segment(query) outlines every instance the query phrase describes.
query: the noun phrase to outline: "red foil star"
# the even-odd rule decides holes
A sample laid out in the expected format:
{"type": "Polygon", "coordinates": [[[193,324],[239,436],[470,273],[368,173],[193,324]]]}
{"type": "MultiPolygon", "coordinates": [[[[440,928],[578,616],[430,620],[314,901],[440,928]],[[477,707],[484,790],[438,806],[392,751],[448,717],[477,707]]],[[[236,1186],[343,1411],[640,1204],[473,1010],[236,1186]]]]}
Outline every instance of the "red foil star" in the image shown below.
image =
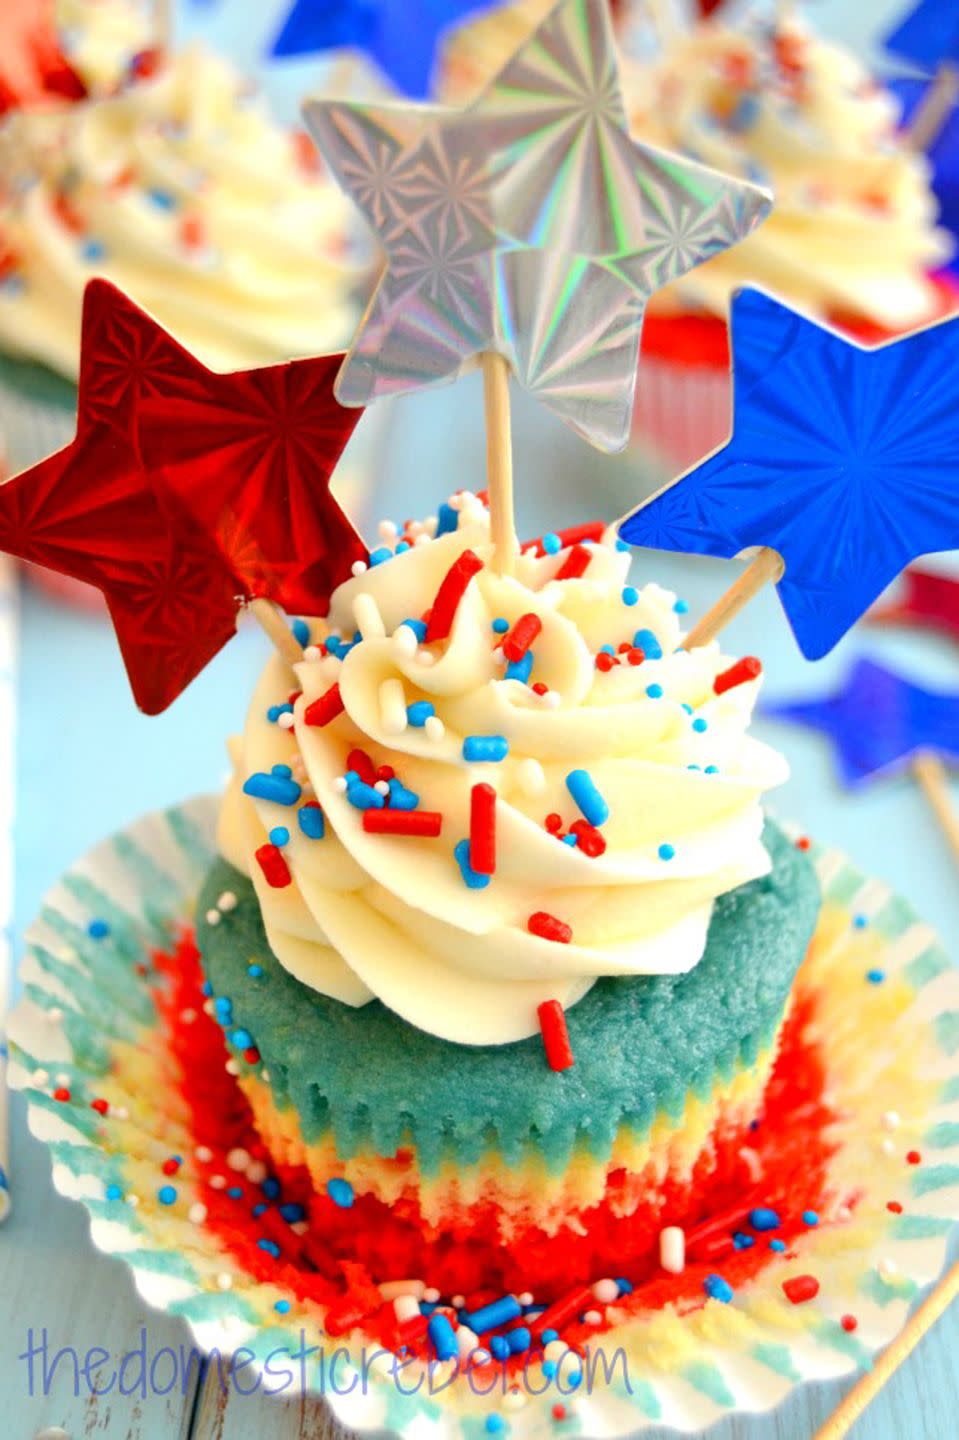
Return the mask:
{"type": "Polygon", "coordinates": [[[959,579],[917,566],[912,566],[903,574],[901,588],[894,601],[875,610],[870,618],[876,622],[933,630],[959,641],[959,579]]]}
{"type": "Polygon", "coordinates": [[[353,562],[367,559],[367,549],[329,489],[333,472],[363,410],[342,408],[334,398],[333,386],[344,357],[339,354],[224,375],[211,372],[113,285],[97,279],[86,288],[83,349],[89,363],[86,398],[92,413],[128,434],[170,512],[185,511],[218,546],[245,597],[267,597],[291,614],[325,615],[333,589],[350,575],[353,562]]]}
{"type": "Polygon", "coordinates": [[[81,100],[87,94],[83,82],[70,66],[61,49],[56,25],[54,0],[2,0],[0,7],[0,114],[13,109],[81,100]]]}

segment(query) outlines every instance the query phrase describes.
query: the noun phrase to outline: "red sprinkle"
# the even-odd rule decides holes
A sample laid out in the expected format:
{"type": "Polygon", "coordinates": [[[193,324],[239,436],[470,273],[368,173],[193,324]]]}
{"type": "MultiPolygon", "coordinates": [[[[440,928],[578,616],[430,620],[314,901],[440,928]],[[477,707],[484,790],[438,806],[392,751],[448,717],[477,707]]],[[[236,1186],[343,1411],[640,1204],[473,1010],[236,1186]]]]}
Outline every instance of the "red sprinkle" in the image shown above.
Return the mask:
{"type": "Polygon", "coordinates": [[[890,1213],[898,1215],[903,1213],[903,1207],[901,1203],[897,1201],[887,1202],[886,1208],[890,1213]]]}
{"type": "Polygon", "coordinates": [[[591,858],[596,858],[605,853],[607,847],[605,839],[600,831],[583,819],[573,822],[570,829],[577,837],[578,848],[591,858]]]}
{"type": "Polygon", "coordinates": [[[378,778],[377,773],[372,761],[365,751],[355,747],[347,754],[346,769],[355,771],[362,782],[370,787],[374,787],[378,778]]]}
{"type": "Polygon", "coordinates": [[[561,1403],[557,1403],[552,1406],[551,1413],[553,1418],[557,1421],[561,1421],[565,1420],[567,1414],[565,1406],[561,1403]]]}
{"type": "Polygon", "coordinates": [[[633,666],[641,665],[645,661],[646,657],[644,650],[638,647],[631,647],[628,651],[626,657],[629,664],[633,666]]]}
{"type": "Polygon", "coordinates": [[[494,875],[496,868],[496,811],[497,793],[494,787],[486,782],[472,786],[471,796],[469,864],[474,872],[484,875],[494,875]]]}
{"type": "Polygon", "coordinates": [[[562,819],[560,815],[554,812],[552,812],[545,817],[544,825],[547,831],[552,834],[558,834],[562,829],[562,819]]]}
{"type": "Polygon", "coordinates": [[[549,687],[543,681],[533,682],[531,688],[535,694],[541,696],[547,695],[549,687]]]}
{"type": "Polygon", "coordinates": [[[858,1327],[858,1320],[854,1315],[846,1314],[841,1319],[841,1325],[844,1331],[848,1333],[853,1333],[858,1327]]]}
{"type": "Polygon", "coordinates": [[[69,1089],[64,1087],[59,1087],[53,1091],[53,1096],[54,1100],[63,1103],[69,1102],[71,1098],[71,1093],[69,1089]]]}
{"type": "Polygon", "coordinates": [[[554,578],[558,580],[568,580],[582,577],[592,560],[592,553],[587,547],[581,544],[575,544],[556,573],[554,578]]]}
{"type": "Polygon", "coordinates": [[[317,727],[325,726],[344,711],[345,707],[341,696],[339,683],[334,683],[323,695],[309,705],[304,713],[304,720],[307,725],[317,727]]]}
{"type": "Polygon", "coordinates": [[[538,615],[530,612],[520,617],[502,642],[502,649],[507,660],[511,663],[520,662],[542,630],[542,621],[538,615]]]}
{"type": "Polygon", "coordinates": [[[534,1338],[539,1338],[544,1330],[551,1329],[560,1332],[572,1320],[578,1319],[580,1314],[594,1305],[591,1288],[587,1286],[582,1286],[556,1301],[541,1314],[533,1320],[531,1328],[534,1338]]]}
{"type": "Polygon", "coordinates": [[[601,651],[596,656],[595,662],[596,666],[601,672],[608,673],[613,668],[621,662],[614,656],[605,651],[601,651]]]}
{"type": "Polygon", "coordinates": [[[269,843],[260,847],[255,853],[255,857],[268,884],[273,888],[282,889],[292,884],[292,876],[286,861],[280,849],[274,845],[269,843]]]}
{"type": "Polygon", "coordinates": [[[260,1062],[261,1056],[257,1047],[253,1046],[243,1050],[243,1057],[246,1063],[250,1065],[256,1065],[260,1062]]]}
{"type": "Polygon", "coordinates": [[[363,827],[366,833],[435,838],[441,834],[443,819],[442,813],[417,810],[411,811],[384,809],[371,809],[363,811],[363,827]]]}
{"type": "Polygon", "coordinates": [[[922,1158],[920,1152],[911,1149],[906,1155],[906,1160],[909,1165],[919,1165],[922,1158]]]}
{"type": "Polygon", "coordinates": [[[713,684],[714,694],[720,695],[740,685],[757,679],[762,673],[762,663],[757,657],[744,657],[735,663],[728,669],[715,677],[713,684]]]}
{"type": "Polygon", "coordinates": [[[109,1105],[106,1099],[98,1098],[91,1101],[91,1108],[104,1117],[108,1113],[109,1105]]]}
{"type": "Polygon", "coordinates": [[[177,1173],[180,1167],[180,1161],[175,1157],[171,1157],[164,1161],[161,1167],[162,1173],[167,1176],[171,1176],[177,1173]]]}
{"type": "Polygon", "coordinates": [[[563,1071],[573,1066],[574,1062],[563,1008],[557,1000],[550,1000],[542,1003],[537,1009],[547,1061],[551,1069],[556,1072],[563,1071]]]}
{"type": "Polygon", "coordinates": [[[467,549],[453,563],[440,585],[431,609],[424,642],[428,644],[449,638],[460,601],[472,579],[483,567],[483,563],[475,553],[467,549]]]}
{"type": "Polygon", "coordinates": [[[187,249],[194,250],[199,248],[204,244],[205,234],[202,219],[197,215],[186,215],[181,218],[179,229],[179,237],[182,245],[187,249]]]}
{"type": "Polygon", "coordinates": [[[571,942],[573,934],[571,927],[564,922],[546,912],[535,912],[528,918],[527,925],[529,933],[557,943],[567,944],[571,942]]]}
{"type": "Polygon", "coordinates": [[[807,837],[803,836],[796,840],[795,845],[798,850],[805,852],[809,850],[811,845],[811,840],[807,837]]]}
{"type": "Polygon", "coordinates": [[[820,1289],[820,1282],[812,1275],[801,1275],[789,1279],[783,1282],[782,1288],[787,1298],[795,1305],[813,1300],[818,1294],[820,1289]]]}

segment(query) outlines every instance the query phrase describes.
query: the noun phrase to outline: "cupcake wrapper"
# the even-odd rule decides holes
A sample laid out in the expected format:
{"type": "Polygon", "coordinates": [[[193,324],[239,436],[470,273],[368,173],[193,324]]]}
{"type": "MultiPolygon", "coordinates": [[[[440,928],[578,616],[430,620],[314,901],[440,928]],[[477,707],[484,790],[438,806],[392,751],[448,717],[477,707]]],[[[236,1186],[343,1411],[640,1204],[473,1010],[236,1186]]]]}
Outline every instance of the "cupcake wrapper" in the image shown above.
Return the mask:
{"type": "Polygon", "coordinates": [[[801,1382],[847,1375],[898,1334],[918,1293],[939,1275],[959,1208],[959,978],[928,928],[886,886],[863,877],[838,854],[813,849],[825,899],[823,918],[802,982],[818,1004],[805,1028],[822,1056],[832,1112],[829,1185],[838,1197],[859,1194],[851,1216],[825,1216],[740,1288],[729,1307],[713,1301],[688,1313],[648,1309],[601,1334],[612,1380],[597,1362],[575,1394],[566,1386],[509,1397],[500,1389],[484,1394],[464,1381],[413,1390],[412,1376],[384,1373],[357,1338],[317,1340],[323,1315],[279,1285],[246,1272],[213,1231],[188,1215],[201,1190],[191,1117],[172,1083],[153,992],[140,964],[184,928],[212,853],[217,801],[208,797],[146,818],[102,844],[72,868],[47,898],[29,934],[21,1000],[10,1025],[12,1083],[26,1093],[31,1130],[51,1147],[54,1185],[86,1206],[98,1248],[126,1260],[145,1299],[190,1321],[200,1347],[253,1350],[261,1367],[281,1348],[298,1349],[302,1333],[326,1349],[325,1387],[317,1369],[293,1372],[293,1383],[325,1391],[338,1417],[349,1426],[445,1440],[475,1440],[492,1409],[506,1422],[512,1440],[543,1440],[556,1433],[552,1406],[562,1402],[578,1433],[603,1440],[664,1424],[691,1434],[732,1412],[769,1410],[801,1382]],[[789,1303],[782,1283],[803,1274],[818,1277],[821,1292],[809,1303],[789,1303]],[[184,1156],[175,1178],[176,1203],[161,1201],[163,1156],[184,1156]],[[628,1385],[612,1361],[621,1345],[629,1356],[628,1385]],[[89,1103],[97,1095],[109,1099],[109,1121],[89,1103]],[[341,1351],[335,1379],[328,1366],[333,1351],[341,1351]],[[854,1332],[840,1321],[853,1314],[854,1332]]]}
{"type": "Polygon", "coordinates": [[[725,442],[730,434],[732,384],[728,367],[697,366],[664,359],[652,354],[643,354],[633,425],[633,445],[642,450],[650,450],[676,474],[687,470],[725,442]]]}

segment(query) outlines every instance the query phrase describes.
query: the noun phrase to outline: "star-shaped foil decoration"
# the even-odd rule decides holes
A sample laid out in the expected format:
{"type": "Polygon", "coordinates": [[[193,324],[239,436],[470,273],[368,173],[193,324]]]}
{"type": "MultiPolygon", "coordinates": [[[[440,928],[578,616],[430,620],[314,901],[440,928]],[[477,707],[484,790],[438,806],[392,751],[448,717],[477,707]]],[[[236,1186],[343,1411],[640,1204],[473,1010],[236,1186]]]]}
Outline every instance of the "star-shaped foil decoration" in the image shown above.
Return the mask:
{"type": "Polygon", "coordinates": [[[82,80],[71,67],[62,50],[57,29],[54,0],[4,0],[0,9],[0,115],[12,110],[81,100],[87,95],[82,80]]]}
{"type": "Polygon", "coordinates": [[[111,283],[96,279],[87,286],[83,343],[90,359],[85,394],[89,413],[108,425],[124,427],[163,499],[172,498],[218,545],[244,597],[267,597],[290,614],[325,615],[332,590],[350,575],[353,562],[367,559],[368,550],[329,490],[332,474],[363,412],[338,405],[332,389],[344,357],[338,354],[227,374],[213,373],[111,283]]]}
{"type": "Polygon", "coordinates": [[[942,0],[921,0],[886,38],[885,46],[893,53],[928,71],[936,71],[940,65],[951,62],[959,65],[959,13],[951,6],[943,6],[942,0]]]}
{"type": "Polygon", "coordinates": [[[777,589],[802,653],[812,661],[826,655],[913,559],[959,546],[959,319],[951,319],[870,351],[807,319],[758,290],[745,289],[734,297],[732,309],[734,416],[732,437],[725,446],[639,507],[620,526],[620,535],[634,545],[730,558],[763,546],[779,551],[787,567],[777,589]]]}
{"type": "Polygon", "coordinates": [[[835,694],[819,699],[765,704],[762,713],[776,719],[793,722],[824,733],[833,743],[841,778],[848,787],[857,787],[875,776],[907,769],[918,756],[927,752],[959,763],[959,695],[928,691],[870,659],[859,659],[835,694]]]}
{"type": "Polygon", "coordinates": [[[454,379],[484,351],[505,355],[520,382],[593,444],[605,450],[623,449],[629,435],[644,310],[650,294],[751,232],[768,212],[772,198],[763,190],[629,138],[606,0],[561,0],[478,100],[464,111],[377,107],[321,100],[308,102],[303,113],[331,169],[359,206],[384,246],[388,262],[338,382],[338,398],[349,406],[454,379]]]}
{"type": "Polygon", "coordinates": [[[904,573],[902,587],[894,599],[871,612],[870,619],[876,623],[931,630],[959,641],[959,578],[914,565],[904,573]]]}
{"type": "Polygon", "coordinates": [[[324,614],[332,591],[368,553],[329,490],[330,473],[361,414],[336,405],[332,388],[342,355],[226,375],[211,373],[110,283],[97,279],[87,289],[84,308],[77,436],[67,448],[0,486],[0,550],[99,587],[108,602],[136,701],[147,714],[164,710],[234,634],[239,608],[251,597],[269,598],[290,613],[324,614]]]}
{"type": "Polygon", "coordinates": [[[428,97],[439,46],[446,29],[489,5],[482,0],[295,0],[272,48],[273,56],[283,58],[342,48],[358,49],[369,55],[399,91],[415,99],[428,97]]]}

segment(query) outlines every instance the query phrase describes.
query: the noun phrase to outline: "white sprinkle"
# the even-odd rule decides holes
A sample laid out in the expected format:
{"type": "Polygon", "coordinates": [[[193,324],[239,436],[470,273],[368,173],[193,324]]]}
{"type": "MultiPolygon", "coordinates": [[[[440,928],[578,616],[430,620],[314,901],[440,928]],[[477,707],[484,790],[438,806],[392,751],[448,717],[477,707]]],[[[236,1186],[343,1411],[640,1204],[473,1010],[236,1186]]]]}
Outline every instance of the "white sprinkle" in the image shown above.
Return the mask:
{"type": "Polygon", "coordinates": [[[286,731],[293,730],[295,723],[295,716],[289,712],[285,712],[279,716],[277,723],[278,727],[286,731]]]}
{"type": "Polygon", "coordinates": [[[543,704],[547,708],[555,710],[561,705],[561,696],[558,691],[548,690],[542,697],[543,704]]]}
{"type": "Polygon", "coordinates": [[[459,511],[462,507],[465,491],[449,496],[448,502],[449,508],[455,511],[459,511]]]}
{"type": "Polygon", "coordinates": [[[130,1193],[125,1198],[127,1203],[130,1207],[135,1209],[139,1207],[141,1203],[141,1197],[135,1193],[130,1193]]]}
{"type": "Polygon", "coordinates": [[[212,999],[206,999],[202,1007],[204,1013],[209,1016],[213,1016],[215,1012],[215,1008],[212,999]]]}
{"type": "Polygon", "coordinates": [[[362,592],[354,597],[352,606],[355,619],[364,640],[375,638],[384,638],[386,634],[385,625],[377,603],[373,595],[368,592],[362,592]]]}
{"type": "Polygon", "coordinates": [[[484,1366],[490,1362],[491,1356],[489,1351],[482,1347],[478,1347],[470,1356],[471,1363],[476,1367],[480,1367],[484,1366]]]}
{"type": "MultiPolygon", "coordinates": [[[[408,722],[405,694],[402,682],[398,677],[391,677],[381,682],[379,692],[381,725],[385,733],[392,736],[398,736],[406,730],[408,722]]],[[[412,635],[408,627],[400,627],[412,635]]]]}
{"type": "Polygon", "coordinates": [[[559,1362],[568,1351],[569,1347],[566,1342],[560,1339],[556,1339],[549,1342],[544,1348],[544,1358],[549,1361],[559,1362]]]}
{"type": "Polygon", "coordinates": [[[597,1326],[602,1323],[602,1316],[600,1312],[591,1308],[583,1314],[583,1320],[586,1325],[597,1326]]]}
{"type": "Polygon", "coordinates": [[[896,1148],[896,1144],[892,1138],[887,1136],[883,1138],[880,1144],[880,1148],[883,1154],[887,1156],[891,1156],[895,1154],[896,1148]]]}
{"type": "Polygon", "coordinates": [[[262,1067],[260,1073],[260,1080],[265,1084],[270,1084],[270,1072],[266,1067],[262,1067]]]}
{"type": "Polygon", "coordinates": [[[378,1288],[384,1301],[389,1301],[403,1295],[413,1295],[418,1300],[422,1297],[425,1287],[423,1280],[398,1280],[400,1281],[383,1282],[378,1288]]]}
{"type": "Polygon", "coordinates": [[[416,654],[419,642],[415,630],[409,625],[403,622],[394,630],[391,641],[395,653],[401,658],[410,659],[416,654]]]}
{"type": "Polygon", "coordinates": [[[517,1294],[515,1298],[521,1306],[531,1306],[534,1302],[534,1297],[531,1291],[525,1291],[517,1294]]]}
{"type": "Polygon", "coordinates": [[[417,653],[416,657],[417,663],[425,667],[429,667],[434,665],[436,657],[431,651],[425,648],[420,648],[417,653]]]}
{"type": "Polygon", "coordinates": [[[437,715],[427,717],[424,726],[424,731],[427,739],[432,743],[436,743],[441,742],[445,735],[445,726],[443,721],[437,715]]]}
{"type": "Polygon", "coordinates": [[[215,926],[219,924],[222,918],[219,909],[211,909],[206,912],[206,921],[211,926],[215,926]]]}
{"type": "MultiPolygon", "coordinates": [[[[478,1337],[468,1326],[460,1325],[456,1331],[456,1336],[460,1358],[465,1360],[475,1353],[478,1345],[478,1337]]],[[[455,1303],[457,1298],[461,1299],[464,1297],[453,1297],[454,1308],[458,1308],[455,1303]]]]}
{"type": "Polygon", "coordinates": [[[205,1223],[208,1215],[208,1211],[206,1205],[201,1202],[194,1202],[190,1207],[188,1211],[188,1219],[192,1224],[201,1225],[205,1223]]]}
{"type": "Polygon", "coordinates": [[[57,1074],[56,1079],[58,1086],[69,1086],[71,1083],[71,1076],[66,1072],[64,1071],[57,1074]]]}
{"type": "Polygon", "coordinates": [[[191,1007],[187,1007],[180,1011],[180,1022],[186,1025],[191,1025],[195,1023],[197,1019],[197,1013],[195,1009],[191,1007]]]}
{"type": "Polygon", "coordinates": [[[237,1147],[230,1150],[227,1155],[226,1160],[228,1167],[237,1172],[245,1172],[250,1164],[251,1157],[248,1151],[241,1147],[237,1147]]]}
{"type": "Polygon", "coordinates": [[[296,1235],[301,1236],[309,1232],[309,1224],[306,1220],[293,1223],[290,1228],[296,1235]]]}
{"type": "Polygon", "coordinates": [[[592,1287],[592,1293],[595,1300],[602,1304],[609,1304],[615,1302],[619,1297],[619,1287],[615,1279],[605,1278],[594,1283],[592,1287]]]}
{"type": "Polygon", "coordinates": [[[519,1389],[511,1388],[506,1394],[503,1399],[503,1408],[511,1410],[518,1410],[523,1408],[527,1403],[527,1396],[519,1389]]]}
{"type": "Polygon", "coordinates": [[[451,1297],[451,1305],[454,1310],[459,1310],[465,1308],[465,1296],[458,1294],[451,1297]]]}
{"type": "Polygon", "coordinates": [[[757,1183],[763,1179],[765,1172],[762,1159],[758,1152],[751,1147],[745,1146],[740,1149],[740,1156],[749,1172],[749,1178],[753,1183],[757,1183]]]}
{"type": "Polygon", "coordinates": [[[332,788],[335,793],[341,794],[345,794],[348,788],[345,776],[336,776],[332,782],[332,788]]]}
{"type": "Polygon", "coordinates": [[[304,660],[308,662],[315,662],[321,659],[323,651],[318,646],[311,644],[304,649],[304,660]]]}
{"type": "Polygon", "coordinates": [[[209,1186],[215,1190],[221,1190],[226,1188],[226,1178],[223,1176],[218,1174],[209,1178],[209,1186]]]}
{"type": "Polygon", "coordinates": [[[685,1267],[685,1232],[681,1227],[675,1226],[664,1227],[660,1234],[660,1262],[663,1269],[672,1274],[682,1274],[685,1267]]]}
{"type": "Polygon", "coordinates": [[[414,542],[414,547],[420,547],[431,543],[432,536],[424,532],[416,535],[414,542]]]}
{"type": "Polygon", "coordinates": [[[224,891],[220,896],[217,903],[219,909],[224,912],[229,912],[235,909],[238,903],[236,894],[231,891],[224,891]]]}
{"type": "Polygon", "coordinates": [[[438,518],[435,514],[426,517],[423,523],[426,531],[434,536],[438,526],[438,518]]]}
{"type": "Polygon", "coordinates": [[[379,522],[378,529],[379,536],[385,541],[391,541],[395,540],[399,532],[396,524],[390,520],[385,519],[379,522]]]}
{"type": "Polygon", "coordinates": [[[260,1185],[267,1177],[268,1173],[268,1167],[261,1161],[252,1161],[248,1166],[246,1172],[247,1178],[252,1185],[260,1185]]]}
{"type": "Polygon", "coordinates": [[[33,1079],[36,1085],[40,1087],[46,1087],[50,1078],[49,1071],[42,1067],[38,1067],[33,1073],[33,1079]]]}
{"type": "Polygon", "coordinates": [[[891,1110],[884,1113],[881,1118],[881,1124],[884,1129],[891,1131],[897,1130],[901,1124],[901,1118],[897,1111],[891,1110]]]}
{"type": "Polygon", "coordinates": [[[390,789],[389,782],[385,780],[379,780],[374,783],[374,788],[376,792],[385,797],[390,794],[390,789]]]}
{"type": "Polygon", "coordinates": [[[852,1217],[852,1211],[850,1207],[844,1204],[839,1206],[835,1212],[837,1220],[844,1223],[849,1221],[852,1217]]]}
{"type": "Polygon", "coordinates": [[[423,1301],[428,1304],[438,1304],[441,1297],[440,1291],[434,1287],[429,1287],[424,1290],[423,1297],[423,1301]]]}
{"type": "Polygon", "coordinates": [[[403,1322],[420,1314],[419,1302],[414,1294],[403,1294],[394,1298],[393,1303],[394,1312],[398,1321],[403,1322]]]}
{"type": "Polygon", "coordinates": [[[209,1163],[213,1157],[213,1151],[207,1146],[201,1145],[196,1147],[194,1154],[198,1162],[203,1163],[209,1163]]]}
{"type": "Polygon", "coordinates": [[[224,1067],[227,1073],[235,1077],[240,1074],[239,1066],[236,1060],[231,1057],[226,1062],[224,1067]]]}
{"type": "Polygon", "coordinates": [[[217,1277],[218,1288],[222,1291],[228,1291],[232,1289],[233,1283],[233,1276],[227,1272],[222,1272],[217,1277]]]}
{"type": "Polygon", "coordinates": [[[544,770],[540,762],[532,758],[528,758],[521,761],[517,768],[517,778],[521,788],[526,794],[533,796],[542,794],[546,788],[546,779],[544,770]]]}
{"type": "Polygon", "coordinates": [[[506,662],[506,655],[501,645],[494,648],[492,654],[492,658],[497,665],[504,665],[506,662]]]}
{"type": "Polygon", "coordinates": [[[116,1106],[113,1110],[113,1116],[115,1120],[121,1121],[125,1121],[129,1119],[129,1111],[127,1107],[123,1106],[116,1106]]]}
{"type": "Polygon", "coordinates": [[[63,1022],[65,1012],[61,1006],[53,1006],[48,1009],[47,1014],[47,1018],[53,1024],[58,1025],[63,1022]]]}
{"type": "Polygon", "coordinates": [[[366,562],[358,560],[351,565],[351,572],[354,577],[359,577],[367,572],[368,566],[366,562]]]}
{"type": "Polygon", "coordinates": [[[877,1269],[880,1277],[885,1283],[889,1283],[895,1280],[899,1273],[898,1265],[891,1258],[884,1258],[878,1264],[877,1269]]]}

